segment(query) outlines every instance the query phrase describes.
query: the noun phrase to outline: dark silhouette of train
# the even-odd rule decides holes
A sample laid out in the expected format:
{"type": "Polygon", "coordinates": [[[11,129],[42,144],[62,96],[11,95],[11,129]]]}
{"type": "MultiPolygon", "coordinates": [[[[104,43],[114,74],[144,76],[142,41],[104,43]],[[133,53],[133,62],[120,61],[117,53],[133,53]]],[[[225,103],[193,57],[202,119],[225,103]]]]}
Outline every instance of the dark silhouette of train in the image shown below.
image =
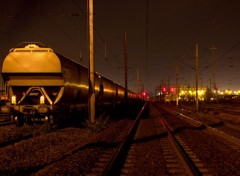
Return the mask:
{"type": "MultiPolygon", "coordinates": [[[[1,72],[5,86],[5,92],[10,101],[3,108],[6,112],[10,112],[12,119],[20,125],[26,122],[30,122],[36,120],[54,122],[64,112],[69,112],[75,109],[80,109],[88,106],[89,86],[88,69],[74,61],[59,54],[55,53],[52,49],[47,47],[40,43],[34,42],[25,42],[10,50],[3,62],[1,72]]],[[[129,90],[127,90],[125,95],[125,88],[111,80],[95,72],[95,88],[96,106],[115,106],[126,101],[134,103],[142,99],[140,95],[129,90]]]]}

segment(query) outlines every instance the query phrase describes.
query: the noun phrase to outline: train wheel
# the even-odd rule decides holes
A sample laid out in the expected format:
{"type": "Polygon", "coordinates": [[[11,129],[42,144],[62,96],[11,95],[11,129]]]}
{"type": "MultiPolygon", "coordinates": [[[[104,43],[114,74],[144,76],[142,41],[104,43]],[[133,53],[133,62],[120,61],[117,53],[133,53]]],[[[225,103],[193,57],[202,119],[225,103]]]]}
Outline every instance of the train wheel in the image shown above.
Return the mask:
{"type": "Polygon", "coordinates": [[[31,125],[32,123],[32,118],[28,113],[26,116],[25,114],[24,120],[27,125],[31,125]]]}
{"type": "Polygon", "coordinates": [[[48,116],[49,118],[49,123],[52,125],[57,125],[58,121],[58,117],[59,117],[58,113],[55,112],[53,113],[48,116]]]}
{"type": "Polygon", "coordinates": [[[16,126],[20,127],[23,126],[24,122],[24,118],[23,114],[17,114],[19,115],[15,116],[15,120],[14,118],[16,125],[16,126]]]}

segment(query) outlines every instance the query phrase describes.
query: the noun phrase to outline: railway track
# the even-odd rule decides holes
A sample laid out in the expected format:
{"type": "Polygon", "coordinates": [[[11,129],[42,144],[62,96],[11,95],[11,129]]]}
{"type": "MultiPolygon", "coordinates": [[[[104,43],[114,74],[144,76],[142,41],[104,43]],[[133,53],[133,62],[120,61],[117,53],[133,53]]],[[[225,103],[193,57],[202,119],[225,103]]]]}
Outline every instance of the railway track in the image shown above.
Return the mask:
{"type": "Polygon", "coordinates": [[[225,140],[226,140],[230,143],[235,147],[235,145],[238,147],[240,147],[240,139],[237,138],[233,136],[223,132],[224,131],[219,130],[214,127],[216,125],[207,125],[202,122],[195,120],[185,115],[181,114],[180,115],[187,118],[200,124],[204,126],[205,126],[205,128],[212,132],[213,133],[214,133],[218,136],[224,139],[225,140]]]}
{"type": "Polygon", "coordinates": [[[121,169],[123,166],[127,156],[127,153],[132,143],[134,137],[140,120],[145,112],[147,108],[147,103],[145,103],[145,104],[139,113],[137,117],[132,124],[124,141],[117,147],[112,149],[108,149],[99,160],[95,165],[95,166],[91,171],[93,172],[88,174],[90,175],[121,175],[121,169]]]}
{"type": "MultiPolygon", "coordinates": [[[[203,127],[198,130],[194,130],[187,128],[180,130],[177,135],[183,139],[185,143],[189,146],[192,151],[198,158],[207,169],[209,171],[214,175],[238,175],[239,171],[235,168],[238,168],[239,157],[240,140],[219,130],[216,129],[216,126],[211,124],[209,125],[202,123],[202,121],[199,121],[194,118],[198,114],[187,111],[183,114],[176,111],[171,107],[162,106],[167,110],[174,116],[190,122],[190,123],[194,123],[198,124],[203,127]],[[218,162],[222,160],[224,162],[218,162]]],[[[175,131],[178,131],[176,128],[175,131]]]]}
{"type": "Polygon", "coordinates": [[[7,123],[1,126],[0,127],[1,134],[0,135],[0,147],[6,147],[6,146],[18,143],[24,140],[26,140],[38,135],[43,134],[49,131],[51,129],[47,129],[45,125],[41,126],[43,125],[28,126],[18,127],[14,124],[11,122],[5,122],[7,123]]]}
{"type": "Polygon", "coordinates": [[[240,140],[240,125],[236,123],[232,122],[229,122],[229,119],[225,118],[221,118],[221,119],[217,116],[211,115],[205,113],[197,112],[192,112],[188,110],[182,109],[179,110],[175,109],[174,108],[175,113],[179,113],[179,115],[183,116],[190,119],[191,120],[203,125],[207,128],[212,130],[224,137],[224,138],[234,140],[240,140]]]}
{"type": "Polygon", "coordinates": [[[29,135],[25,135],[20,137],[16,137],[12,139],[8,140],[1,141],[0,143],[0,147],[4,147],[10,145],[15,144],[24,140],[26,140],[33,137],[33,135],[31,134],[27,134],[29,135]]]}
{"type": "Polygon", "coordinates": [[[188,154],[184,149],[184,145],[183,147],[184,142],[181,139],[181,138],[175,136],[171,130],[169,128],[164,120],[165,119],[160,118],[161,116],[157,110],[158,109],[154,108],[155,111],[159,117],[161,122],[168,134],[169,139],[170,139],[176,148],[179,152],[181,156],[184,160],[184,164],[187,171],[191,175],[202,175],[202,173],[194,162],[193,159],[193,157],[188,155],[188,154]]]}
{"type": "Polygon", "coordinates": [[[238,171],[230,170],[233,168],[238,168],[234,162],[240,159],[239,148],[231,147],[229,143],[208,130],[205,125],[200,124],[194,121],[186,120],[187,118],[175,112],[168,112],[156,105],[150,106],[149,115],[143,113],[149,111],[146,104],[138,115],[137,120],[125,120],[114,123],[101,133],[97,134],[93,134],[84,129],[80,129],[74,128],[61,130],[21,142],[17,145],[0,148],[1,156],[0,164],[3,166],[0,170],[0,174],[12,173],[16,175],[20,173],[36,176],[49,174],[54,175],[154,175],[167,175],[171,176],[186,175],[201,175],[208,176],[237,175],[238,171]],[[23,150],[28,152],[21,156],[23,150]],[[20,166],[14,171],[15,166],[20,166]],[[15,156],[20,159],[15,160],[15,156]],[[9,156],[11,159],[5,160],[9,156]],[[42,149],[38,151],[35,149],[42,149]]]}
{"type": "MultiPolygon", "coordinates": [[[[134,122],[129,131],[127,138],[122,143],[119,148],[115,149],[110,149],[106,151],[96,164],[92,170],[93,172],[87,175],[137,175],[141,173],[135,173],[136,170],[140,170],[139,165],[141,166],[141,161],[136,162],[136,151],[141,150],[144,154],[144,150],[150,152],[151,150],[149,147],[148,142],[153,142],[157,144],[156,146],[149,145],[152,149],[157,151],[159,149],[153,149],[160,147],[163,155],[162,157],[164,161],[162,163],[154,164],[155,170],[152,171],[156,174],[160,171],[165,173],[169,175],[202,175],[198,168],[202,165],[198,163],[197,167],[193,160],[196,160],[196,156],[190,155],[183,149],[182,142],[179,138],[177,139],[166,123],[161,119],[161,115],[156,108],[152,106],[150,107],[153,118],[149,120],[149,119],[140,119],[143,110],[139,113],[138,117],[134,122]],[[151,131],[152,123],[155,123],[155,128],[149,136],[146,136],[146,131],[144,130],[151,131]],[[164,171],[161,171],[159,168],[163,167],[164,165],[165,167],[164,171]],[[140,122],[140,126],[138,125],[140,122]],[[156,169],[158,170],[156,173],[156,169]]],[[[146,160],[142,158],[147,163],[151,163],[151,157],[150,161],[146,160]]],[[[201,167],[201,172],[205,169],[201,167]]],[[[145,175],[150,173],[145,171],[145,175]]],[[[148,168],[149,172],[152,168],[148,168]]]]}
{"type": "Polygon", "coordinates": [[[0,127],[3,126],[7,126],[13,124],[13,122],[9,121],[7,122],[0,122],[0,127]]]}
{"type": "MultiPolygon", "coordinates": [[[[88,129],[78,128],[68,128],[59,130],[32,138],[10,145],[4,146],[0,148],[0,175],[39,175],[43,174],[43,175],[51,173],[59,175],[66,173],[66,175],[72,174],[77,175],[76,172],[83,174],[89,172],[95,163],[103,153],[110,153],[107,151],[115,150],[120,143],[118,140],[118,132],[121,136],[122,130],[120,129],[124,129],[129,125],[132,120],[125,119],[115,122],[108,122],[112,125],[104,131],[96,133],[92,132],[88,129]],[[57,173],[58,169],[65,169],[65,171],[57,173]]],[[[133,112],[129,112],[130,115],[133,112]]]]}
{"type": "Polygon", "coordinates": [[[229,109],[223,108],[213,107],[209,107],[211,108],[206,108],[211,111],[216,111],[220,113],[224,113],[232,115],[240,115],[240,110],[229,109]]]}

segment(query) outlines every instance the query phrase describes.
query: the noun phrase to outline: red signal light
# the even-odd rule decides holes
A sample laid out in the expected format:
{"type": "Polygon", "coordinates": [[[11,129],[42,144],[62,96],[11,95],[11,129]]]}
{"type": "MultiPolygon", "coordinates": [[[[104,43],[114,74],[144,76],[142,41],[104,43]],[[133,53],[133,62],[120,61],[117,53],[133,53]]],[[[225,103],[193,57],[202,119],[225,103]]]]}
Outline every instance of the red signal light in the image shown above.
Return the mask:
{"type": "Polygon", "coordinates": [[[163,92],[166,92],[166,87],[163,87],[163,92]]]}

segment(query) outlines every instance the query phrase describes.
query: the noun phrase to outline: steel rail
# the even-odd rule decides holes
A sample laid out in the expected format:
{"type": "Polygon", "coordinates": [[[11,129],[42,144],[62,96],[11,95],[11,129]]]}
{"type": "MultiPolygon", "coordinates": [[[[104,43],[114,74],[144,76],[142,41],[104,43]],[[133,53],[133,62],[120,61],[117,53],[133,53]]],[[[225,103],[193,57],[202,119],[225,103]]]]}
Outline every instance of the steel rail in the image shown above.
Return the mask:
{"type": "MultiPolygon", "coordinates": [[[[160,118],[159,119],[166,131],[169,137],[173,142],[177,148],[189,168],[193,175],[197,176],[201,176],[204,174],[202,174],[194,163],[188,155],[184,149],[177,140],[169,128],[161,117],[161,116],[157,110],[156,111],[159,115],[160,118]]],[[[151,107],[155,108],[156,110],[156,108],[151,105],[151,107]]]]}
{"type": "Polygon", "coordinates": [[[144,112],[146,112],[146,107],[147,109],[148,102],[146,102],[140,111],[137,117],[132,124],[125,139],[120,145],[116,152],[113,156],[101,175],[105,176],[120,175],[122,169],[126,158],[130,147],[133,141],[138,125],[141,118],[144,112]]]}

